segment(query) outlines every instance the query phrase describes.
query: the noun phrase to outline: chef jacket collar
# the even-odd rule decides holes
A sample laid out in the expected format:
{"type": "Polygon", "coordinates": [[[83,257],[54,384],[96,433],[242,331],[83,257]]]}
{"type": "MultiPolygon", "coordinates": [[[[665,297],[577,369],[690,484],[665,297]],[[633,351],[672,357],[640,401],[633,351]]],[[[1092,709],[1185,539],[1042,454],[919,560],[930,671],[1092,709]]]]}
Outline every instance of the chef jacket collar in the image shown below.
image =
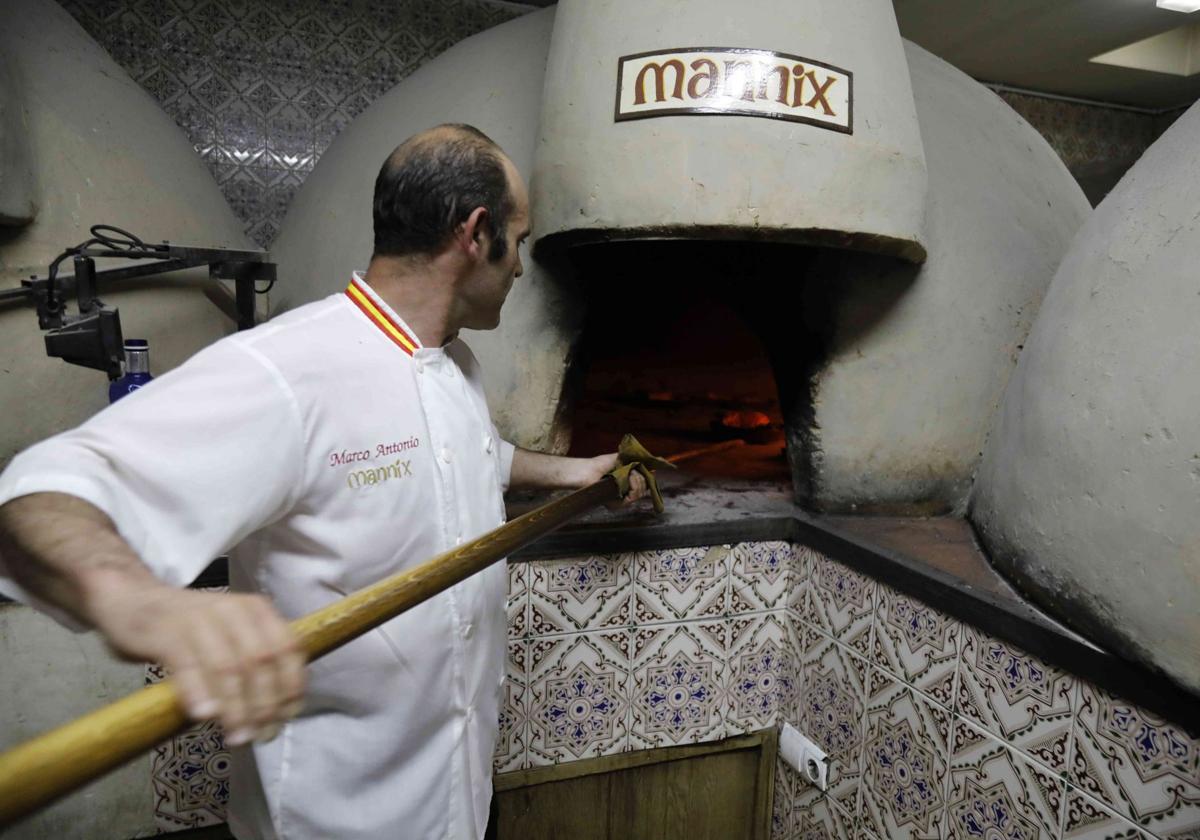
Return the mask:
{"type": "MultiPolygon", "coordinates": [[[[427,352],[433,348],[423,348],[413,331],[395,310],[390,307],[367,283],[361,271],[353,271],[350,283],[344,293],[362,313],[401,350],[411,356],[419,353],[423,356],[431,355],[427,352]]],[[[442,348],[436,348],[439,354],[442,348]]]]}

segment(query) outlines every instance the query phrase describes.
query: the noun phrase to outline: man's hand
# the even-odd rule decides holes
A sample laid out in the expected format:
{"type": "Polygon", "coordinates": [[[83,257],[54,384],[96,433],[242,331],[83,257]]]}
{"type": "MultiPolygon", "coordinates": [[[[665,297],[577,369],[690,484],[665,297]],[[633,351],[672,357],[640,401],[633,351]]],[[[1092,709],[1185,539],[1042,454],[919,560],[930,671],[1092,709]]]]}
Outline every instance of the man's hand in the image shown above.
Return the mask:
{"type": "Polygon", "coordinates": [[[219,719],[231,746],[271,737],[276,725],[298,713],[305,685],[304,659],[283,618],[265,598],[254,595],[205,593],[174,588],[156,579],[117,532],[105,514],[79,498],[47,492],[18,498],[0,507],[0,549],[10,573],[26,591],[99,631],[116,653],[128,659],[163,663],[174,677],[185,709],[194,720],[219,719]]]}
{"type": "MultiPolygon", "coordinates": [[[[517,448],[514,454],[510,484],[513,489],[576,489],[588,486],[600,480],[609,472],[619,465],[618,454],[614,453],[587,458],[576,458],[550,455],[517,448]]],[[[643,498],[648,493],[645,478],[635,472],[631,477],[629,491],[622,501],[627,504],[643,498]]]]}
{"type": "MultiPolygon", "coordinates": [[[[580,486],[586,486],[597,481],[620,465],[618,452],[586,459],[580,459],[584,472],[580,486]]],[[[643,475],[635,471],[630,474],[629,483],[630,487],[629,491],[617,506],[630,504],[639,500],[647,495],[648,490],[646,481],[643,475]]]]}
{"type": "Polygon", "coordinates": [[[194,720],[219,719],[224,729],[226,743],[232,746],[273,737],[281,723],[299,713],[305,686],[305,659],[282,617],[265,597],[257,595],[209,593],[177,589],[156,583],[146,586],[115,587],[93,610],[96,626],[113,650],[127,660],[161,662],[173,678],[186,711],[194,720]]]}

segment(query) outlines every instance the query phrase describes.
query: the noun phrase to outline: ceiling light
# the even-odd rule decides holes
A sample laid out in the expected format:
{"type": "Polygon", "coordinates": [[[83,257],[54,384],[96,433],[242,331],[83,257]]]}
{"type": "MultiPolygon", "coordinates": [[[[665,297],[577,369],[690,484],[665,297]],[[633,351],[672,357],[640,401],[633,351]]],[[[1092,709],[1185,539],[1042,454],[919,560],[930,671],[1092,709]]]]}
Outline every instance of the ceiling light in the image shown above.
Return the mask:
{"type": "Polygon", "coordinates": [[[1157,7],[1178,12],[1189,13],[1200,10],[1200,0],[1157,0],[1157,7]]]}

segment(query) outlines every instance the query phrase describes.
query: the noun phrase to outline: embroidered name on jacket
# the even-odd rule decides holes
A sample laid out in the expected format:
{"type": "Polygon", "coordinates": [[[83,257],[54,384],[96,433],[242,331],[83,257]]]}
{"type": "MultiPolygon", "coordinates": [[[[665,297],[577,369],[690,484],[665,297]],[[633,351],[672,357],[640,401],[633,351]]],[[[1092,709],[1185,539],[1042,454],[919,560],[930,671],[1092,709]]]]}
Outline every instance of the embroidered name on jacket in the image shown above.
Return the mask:
{"type": "Polygon", "coordinates": [[[367,486],[371,486],[392,480],[412,477],[411,461],[398,460],[385,466],[357,470],[350,472],[347,478],[347,484],[352,490],[367,486]]]}

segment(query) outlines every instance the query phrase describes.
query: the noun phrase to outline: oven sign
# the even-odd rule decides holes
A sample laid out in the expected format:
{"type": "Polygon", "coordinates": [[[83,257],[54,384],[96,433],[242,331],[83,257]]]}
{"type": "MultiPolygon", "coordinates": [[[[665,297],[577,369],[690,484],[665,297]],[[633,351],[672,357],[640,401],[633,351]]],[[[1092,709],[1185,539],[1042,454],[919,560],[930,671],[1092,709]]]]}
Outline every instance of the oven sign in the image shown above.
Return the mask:
{"type": "Polygon", "coordinates": [[[615,121],[620,121],[677,115],[734,115],[763,117],[804,123],[848,134],[853,133],[852,110],[853,101],[852,72],[817,61],[766,49],[710,48],[687,48],[625,56],[618,61],[615,121]]]}

